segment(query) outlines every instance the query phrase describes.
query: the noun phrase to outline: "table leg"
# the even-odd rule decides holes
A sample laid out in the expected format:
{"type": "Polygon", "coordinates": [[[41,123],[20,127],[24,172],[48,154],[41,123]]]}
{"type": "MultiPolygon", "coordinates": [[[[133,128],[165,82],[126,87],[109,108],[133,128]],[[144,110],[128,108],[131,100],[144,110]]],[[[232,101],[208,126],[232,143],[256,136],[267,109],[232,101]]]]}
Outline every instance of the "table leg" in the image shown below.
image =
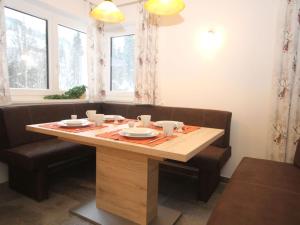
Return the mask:
{"type": "Polygon", "coordinates": [[[96,207],[117,215],[142,225],[146,225],[157,216],[158,181],[158,162],[144,155],[102,147],[97,149],[97,157],[96,161],[97,165],[96,180],[96,207]]]}
{"type": "Polygon", "coordinates": [[[159,168],[158,161],[152,159],[145,155],[120,150],[111,148],[97,147],[96,172],[96,200],[88,203],[75,209],[71,210],[72,213],[95,224],[108,225],[173,225],[182,214],[178,211],[157,205],[158,193],[158,172],[159,168]]]}

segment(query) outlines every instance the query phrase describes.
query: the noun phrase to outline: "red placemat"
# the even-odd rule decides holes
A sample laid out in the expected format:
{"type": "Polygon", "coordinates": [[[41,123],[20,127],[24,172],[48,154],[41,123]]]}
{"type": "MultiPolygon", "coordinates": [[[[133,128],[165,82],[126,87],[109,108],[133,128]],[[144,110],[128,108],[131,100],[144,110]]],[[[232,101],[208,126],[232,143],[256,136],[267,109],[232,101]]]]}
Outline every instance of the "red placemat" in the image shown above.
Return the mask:
{"type": "Polygon", "coordinates": [[[151,138],[142,139],[128,138],[120,135],[119,132],[121,130],[115,130],[117,131],[108,132],[101,134],[96,135],[97,137],[106,138],[114,140],[122,141],[132,143],[144,145],[152,147],[163,143],[173,139],[177,137],[178,136],[172,135],[174,136],[167,137],[162,134],[159,134],[158,136],[151,138]]]}
{"type": "MultiPolygon", "coordinates": [[[[175,132],[180,133],[187,134],[200,129],[201,128],[197,126],[185,125],[184,126],[182,129],[182,132],[178,132],[177,129],[174,130],[175,132]]],[[[162,129],[163,131],[162,127],[155,126],[154,123],[151,123],[149,127],[147,128],[149,128],[161,131],[162,129]]]]}
{"type": "Polygon", "coordinates": [[[72,127],[68,128],[64,127],[61,127],[58,123],[54,122],[55,123],[51,123],[43,124],[39,125],[40,127],[47,128],[55,130],[64,131],[66,132],[77,133],[93,130],[100,129],[107,127],[108,126],[96,126],[93,124],[90,125],[85,127],[78,127],[74,128],[72,127]]]}

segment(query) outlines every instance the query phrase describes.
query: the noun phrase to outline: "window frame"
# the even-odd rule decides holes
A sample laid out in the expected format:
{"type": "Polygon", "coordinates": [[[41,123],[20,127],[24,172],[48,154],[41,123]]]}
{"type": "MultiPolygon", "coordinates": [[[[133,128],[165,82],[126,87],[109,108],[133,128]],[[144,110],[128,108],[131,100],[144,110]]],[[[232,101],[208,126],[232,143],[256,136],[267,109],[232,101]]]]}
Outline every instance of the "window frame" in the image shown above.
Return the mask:
{"type": "Polygon", "coordinates": [[[5,1],[4,7],[6,7],[44,20],[47,21],[47,43],[48,79],[48,89],[40,89],[18,88],[10,88],[13,103],[31,103],[64,102],[68,102],[87,101],[87,99],[83,100],[82,99],[70,100],[45,100],[42,98],[46,95],[58,94],[62,94],[64,92],[59,89],[59,78],[58,35],[58,27],[59,25],[67,27],[81,32],[87,34],[87,22],[89,21],[84,21],[71,14],[63,12],[44,3],[35,4],[34,1],[28,0],[24,1],[14,0],[9,1],[5,1]]]}
{"type": "MultiPolygon", "coordinates": [[[[126,36],[134,35],[136,38],[136,25],[134,24],[126,24],[122,26],[122,29],[118,30],[115,26],[107,27],[106,30],[106,40],[107,44],[106,45],[107,49],[106,50],[109,54],[109,60],[107,60],[109,64],[106,71],[104,71],[105,75],[104,80],[105,80],[105,84],[109,84],[110,85],[106,85],[106,96],[104,100],[106,102],[115,102],[128,103],[132,103],[134,99],[134,90],[133,92],[123,91],[112,91],[111,88],[111,66],[112,68],[111,62],[112,56],[111,58],[112,53],[111,44],[111,38],[115,37],[126,36]]],[[[136,58],[136,46],[135,48],[135,60],[136,58]]],[[[135,75],[134,73],[134,81],[135,79],[136,73],[135,75]]]]}

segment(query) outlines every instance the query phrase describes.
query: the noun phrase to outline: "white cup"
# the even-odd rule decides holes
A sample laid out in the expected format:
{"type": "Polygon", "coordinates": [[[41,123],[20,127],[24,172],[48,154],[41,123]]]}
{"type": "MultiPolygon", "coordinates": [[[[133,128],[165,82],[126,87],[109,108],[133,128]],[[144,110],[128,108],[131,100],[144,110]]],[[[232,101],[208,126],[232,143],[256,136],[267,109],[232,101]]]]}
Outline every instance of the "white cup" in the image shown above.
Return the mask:
{"type": "Polygon", "coordinates": [[[182,122],[177,122],[176,126],[177,130],[177,131],[182,133],[183,131],[184,123],[182,122]]]}
{"type": "Polygon", "coordinates": [[[89,121],[94,121],[94,117],[96,114],[96,110],[88,110],[87,112],[86,110],[86,115],[89,121]]]}
{"type": "Polygon", "coordinates": [[[101,126],[104,122],[104,114],[96,114],[93,116],[94,122],[95,120],[95,125],[97,126],[101,126]]]}
{"type": "Polygon", "coordinates": [[[151,115],[141,115],[137,117],[137,120],[140,121],[142,126],[144,127],[148,127],[150,124],[151,119],[151,115]]]}
{"type": "Polygon", "coordinates": [[[77,119],[77,115],[71,115],[71,119],[75,119],[73,120],[77,119]]]}
{"type": "Polygon", "coordinates": [[[172,136],[174,131],[175,126],[174,122],[170,122],[172,121],[168,122],[164,122],[162,125],[163,129],[163,134],[166,136],[172,136]]]}

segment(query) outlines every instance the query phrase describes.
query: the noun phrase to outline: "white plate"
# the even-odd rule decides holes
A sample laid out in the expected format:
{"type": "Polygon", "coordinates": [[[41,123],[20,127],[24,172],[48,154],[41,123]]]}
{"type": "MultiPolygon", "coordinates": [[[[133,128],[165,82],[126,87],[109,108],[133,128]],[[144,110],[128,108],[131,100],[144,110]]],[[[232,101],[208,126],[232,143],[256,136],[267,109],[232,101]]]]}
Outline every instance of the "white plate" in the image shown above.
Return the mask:
{"type": "Polygon", "coordinates": [[[144,135],[148,135],[152,133],[153,131],[153,129],[145,128],[126,128],[122,130],[122,132],[127,134],[130,135],[139,136],[144,135]]]}
{"type": "Polygon", "coordinates": [[[86,120],[80,119],[69,119],[68,120],[64,120],[60,121],[63,122],[63,123],[71,126],[74,125],[80,125],[87,122],[86,120]]]}
{"type": "Polygon", "coordinates": [[[118,115],[104,115],[104,119],[107,121],[111,121],[115,120],[115,117],[117,117],[117,120],[122,120],[126,119],[122,116],[118,115]]]}
{"type": "Polygon", "coordinates": [[[154,122],[154,126],[161,127],[162,127],[164,122],[173,122],[176,128],[177,126],[177,124],[181,122],[177,121],[170,121],[166,120],[164,121],[160,121],[154,122]]]}
{"type": "Polygon", "coordinates": [[[131,138],[149,138],[154,137],[159,135],[159,132],[155,130],[147,128],[126,128],[119,132],[120,135],[123,136],[131,138]]]}
{"type": "Polygon", "coordinates": [[[58,125],[61,127],[71,128],[84,127],[89,126],[91,123],[87,121],[85,121],[80,124],[66,124],[65,122],[61,121],[62,122],[58,122],[58,125]]]}

